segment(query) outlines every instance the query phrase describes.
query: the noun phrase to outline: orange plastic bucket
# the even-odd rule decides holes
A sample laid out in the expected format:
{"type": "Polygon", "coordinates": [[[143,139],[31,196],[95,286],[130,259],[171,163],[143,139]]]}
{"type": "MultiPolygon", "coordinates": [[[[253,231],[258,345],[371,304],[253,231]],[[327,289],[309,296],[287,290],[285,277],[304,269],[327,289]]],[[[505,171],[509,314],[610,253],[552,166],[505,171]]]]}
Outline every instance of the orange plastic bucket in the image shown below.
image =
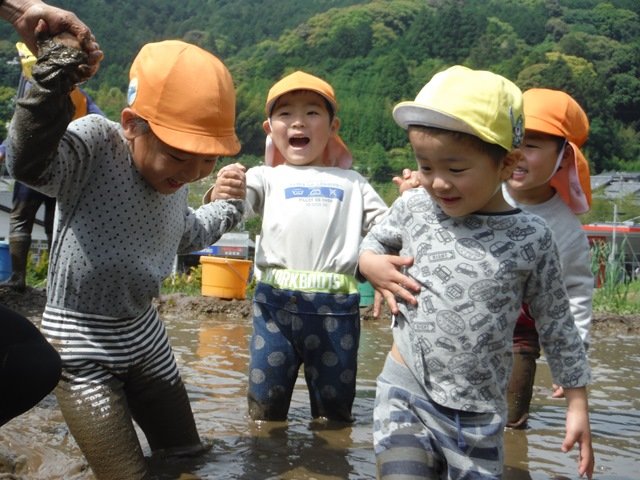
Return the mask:
{"type": "Polygon", "coordinates": [[[202,280],[201,291],[203,296],[212,296],[227,299],[246,299],[246,288],[250,273],[252,261],[248,260],[226,258],[211,256],[201,256],[200,261],[202,268],[202,280]]]}

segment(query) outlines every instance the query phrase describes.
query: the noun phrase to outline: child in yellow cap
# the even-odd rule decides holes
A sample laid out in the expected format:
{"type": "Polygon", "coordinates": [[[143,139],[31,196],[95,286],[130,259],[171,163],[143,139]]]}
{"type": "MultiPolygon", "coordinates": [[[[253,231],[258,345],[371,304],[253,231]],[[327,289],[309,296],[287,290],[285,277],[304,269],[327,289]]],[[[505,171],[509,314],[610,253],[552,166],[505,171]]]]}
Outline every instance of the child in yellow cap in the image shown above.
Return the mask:
{"type": "Polygon", "coordinates": [[[503,196],[501,184],[510,177],[522,154],[517,150],[523,135],[522,93],[512,82],[494,73],[455,66],[435,75],[411,102],[401,102],[392,110],[395,121],[406,130],[416,158],[421,187],[408,190],[396,200],[380,223],[374,225],[362,242],[358,270],[384,295],[394,315],[392,326],[394,342],[378,380],[374,412],[374,444],[379,479],[469,478],[502,479],[503,463],[503,432],[506,421],[506,390],[511,368],[513,330],[523,301],[530,306],[555,381],[564,386],[567,400],[567,432],[561,449],[568,451],[577,441],[580,445],[579,473],[591,476],[594,464],[585,387],[591,378],[587,358],[568,306],[559,257],[550,229],[541,218],[510,206],[503,196]]]}
{"type": "Polygon", "coordinates": [[[326,81],[299,70],[277,82],[268,93],[264,126],[267,136],[265,165],[249,169],[247,173],[247,211],[262,217],[262,229],[256,253],[256,265],[262,273],[254,294],[254,310],[248,395],[249,411],[252,418],[258,420],[286,420],[300,364],[304,364],[304,375],[309,391],[312,417],[347,422],[352,421],[351,409],[354,400],[360,330],[359,295],[355,277],[358,249],[362,236],[387,210],[385,203],[362,175],[350,169],[352,157],[338,134],[337,101],[332,87],[326,81]]]}
{"type": "MultiPolygon", "coordinates": [[[[588,137],[589,125],[586,113],[570,95],[562,91],[540,88],[524,91],[525,136],[521,149],[524,154],[504,186],[508,201],[513,205],[542,217],[552,231],[559,251],[564,281],[569,298],[571,312],[584,346],[588,349],[590,338],[589,334],[592,315],[592,300],[594,281],[590,266],[590,249],[587,237],[577,216],[589,210],[591,199],[589,166],[580,149],[588,137]]],[[[514,364],[508,390],[508,426],[515,428],[524,428],[527,423],[536,368],[536,360],[540,355],[540,346],[534,320],[531,316],[529,308],[524,305],[514,331],[514,364]]],[[[556,387],[553,397],[563,396],[562,387],[556,387]]]]}
{"type": "Polygon", "coordinates": [[[8,169],[17,179],[57,199],[57,219],[50,261],[46,304],[42,324],[43,333],[62,356],[62,378],[55,392],[66,421],[97,479],[149,479],[150,475],[132,420],[143,430],[153,454],[197,453],[203,450],[187,395],[162,321],[151,301],[158,295],[162,280],[170,274],[176,253],[202,249],[234,227],[243,214],[244,170],[234,165],[219,173],[213,197],[234,197],[238,200],[214,201],[195,210],[188,207],[186,185],[211,174],[220,155],[235,155],[240,147],[235,131],[235,95],[231,75],[219,59],[197,47],[177,40],[145,44],[131,65],[127,107],[122,110],[120,124],[97,115],[88,115],[70,123],[73,112],[69,95],[87,58],[81,51],[58,44],[41,53],[33,71],[33,86],[27,96],[18,102],[8,136],[8,169]]]}

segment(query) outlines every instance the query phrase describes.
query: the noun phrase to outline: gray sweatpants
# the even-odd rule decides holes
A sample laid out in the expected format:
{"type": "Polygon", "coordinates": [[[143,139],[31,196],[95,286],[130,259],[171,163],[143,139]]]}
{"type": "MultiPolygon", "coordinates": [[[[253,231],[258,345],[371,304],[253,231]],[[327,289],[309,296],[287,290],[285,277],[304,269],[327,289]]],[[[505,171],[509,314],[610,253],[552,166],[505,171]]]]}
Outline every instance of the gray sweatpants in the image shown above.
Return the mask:
{"type": "Polygon", "coordinates": [[[500,414],[467,412],[447,408],[437,404],[426,396],[423,389],[406,366],[400,364],[388,354],[383,370],[378,378],[374,412],[374,446],[379,480],[470,479],[489,479],[496,480],[502,478],[503,462],[503,434],[505,419],[500,414]]]}

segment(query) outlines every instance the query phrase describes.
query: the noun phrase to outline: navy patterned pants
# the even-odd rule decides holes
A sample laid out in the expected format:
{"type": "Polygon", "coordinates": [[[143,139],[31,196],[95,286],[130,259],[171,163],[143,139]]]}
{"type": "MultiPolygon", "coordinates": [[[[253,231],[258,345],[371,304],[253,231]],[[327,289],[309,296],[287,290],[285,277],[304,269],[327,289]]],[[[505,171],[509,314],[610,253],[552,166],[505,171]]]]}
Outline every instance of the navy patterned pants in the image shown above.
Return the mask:
{"type": "Polygon", "coordinates": [[[249,413],[254,420],[286,420],[294,387],[300,366],[304,363],[304,373],[309,392],[312,417],[347,422],[352,422],[351,409],[354,400],[360,330],[359,294],[339,294],[304,292],[278,289],[259,282],[254,295],[253,332],[250,348],[249,384],[248,391],[249,413]]]}

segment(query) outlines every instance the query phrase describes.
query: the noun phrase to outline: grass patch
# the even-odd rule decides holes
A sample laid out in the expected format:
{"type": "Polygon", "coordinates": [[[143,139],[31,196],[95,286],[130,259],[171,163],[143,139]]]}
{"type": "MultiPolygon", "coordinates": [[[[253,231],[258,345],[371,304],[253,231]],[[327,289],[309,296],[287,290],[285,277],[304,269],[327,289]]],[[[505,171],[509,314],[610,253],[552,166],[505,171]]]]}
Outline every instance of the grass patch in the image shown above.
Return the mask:
{"type": "Polygon", "coordinates": [[[592,264],[591,268],[598,286],[594,291],[593,302],[593,310],[597,312],[621,314],[635,314],[640,313],[640,307],[638,300],[640,293],[640,282],[631,280],[625,268],[625,254],[626,246],[624,241],[617,251],[612,251],[611,244],[604,242],[597,242],[592,246],[591,253],[592,264]]]}
{"type": "Polygon", "coordinates": [[[201,264],[195,267],[191,267],[188,272],[175,274],[168,277],[162,282],[161,290],[161,294],[182,293],[191,296],[201,296],[202,269],[201,264]]]}

